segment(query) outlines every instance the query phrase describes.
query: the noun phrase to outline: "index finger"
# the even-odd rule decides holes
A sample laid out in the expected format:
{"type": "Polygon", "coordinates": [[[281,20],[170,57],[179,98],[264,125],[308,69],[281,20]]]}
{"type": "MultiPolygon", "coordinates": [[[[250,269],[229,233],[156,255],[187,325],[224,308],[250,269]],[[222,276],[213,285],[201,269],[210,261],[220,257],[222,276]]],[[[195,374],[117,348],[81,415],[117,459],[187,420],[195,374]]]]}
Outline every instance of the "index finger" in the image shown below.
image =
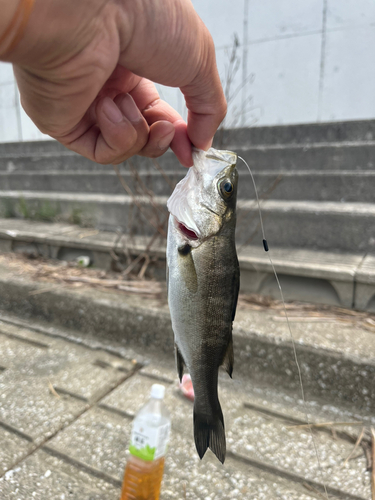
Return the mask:
{"type": "Polygon", "coordinates": [[[187,131],[191,142],[198,148],[207,150],[211,145],[213,137],[226,114],[227,110],[227,105],[217,68],[215,50],[212,38],[207,29],[203,29],[202,52],[204,55],[198,67],[198,72],[189,84],[180,88],[185,97],[188,113],[187,131]]]}

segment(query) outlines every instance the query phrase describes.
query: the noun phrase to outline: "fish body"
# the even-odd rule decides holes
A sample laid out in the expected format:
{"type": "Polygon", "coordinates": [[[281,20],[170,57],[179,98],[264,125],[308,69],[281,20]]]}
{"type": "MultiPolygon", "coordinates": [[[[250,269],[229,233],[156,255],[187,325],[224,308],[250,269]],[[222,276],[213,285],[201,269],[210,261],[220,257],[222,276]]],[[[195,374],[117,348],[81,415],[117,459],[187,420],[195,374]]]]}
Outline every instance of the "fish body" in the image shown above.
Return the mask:
{"type": "Polygon", "coordinates": [[[223,415],[218,397],[218,370],[222,364],[231,377],[233,366],[232,324],[236,309],[239,285],[239,268],[235,245],[236,205],[238,176],[236,168],[237,157],[235,153],[211,149],[207,152],[197,150],[193,152],[194,165],[176,188],[168,202],[169,218],[167,253],[168,275],[168,298],[175,340],[177,369],[181,381],[185,365],[190,374],[194,389],[194,434],[197,451],[201,459],[209,447],[223,464],[225,458],[226,446],[223,415]]]}

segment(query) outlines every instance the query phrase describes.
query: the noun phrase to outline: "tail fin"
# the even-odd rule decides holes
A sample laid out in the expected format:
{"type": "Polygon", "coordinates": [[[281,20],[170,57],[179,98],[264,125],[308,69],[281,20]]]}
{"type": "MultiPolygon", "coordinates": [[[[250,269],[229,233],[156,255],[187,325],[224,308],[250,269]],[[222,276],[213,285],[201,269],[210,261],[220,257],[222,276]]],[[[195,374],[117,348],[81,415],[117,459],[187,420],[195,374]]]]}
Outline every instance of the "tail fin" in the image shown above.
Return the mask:
{"type": "Polygon", "coordinates": [[[196,412],[194,407],[194,435],[196,448],[199,456],[202,459],[208,447],[214,453],[221,463],[224,463],[226,452],[226,442],[223,417],[220,405],[218,410],[214,416],[210,419],[196,412]]]}

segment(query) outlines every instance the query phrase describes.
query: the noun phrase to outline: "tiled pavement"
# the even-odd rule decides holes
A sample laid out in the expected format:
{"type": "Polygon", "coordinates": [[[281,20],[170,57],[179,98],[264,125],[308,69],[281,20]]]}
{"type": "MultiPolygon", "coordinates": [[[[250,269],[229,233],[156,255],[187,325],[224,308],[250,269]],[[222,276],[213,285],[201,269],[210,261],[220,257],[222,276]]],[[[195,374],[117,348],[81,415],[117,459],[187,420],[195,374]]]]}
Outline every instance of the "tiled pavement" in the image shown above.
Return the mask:
{"type": "MultiPolygon", "coordinates": [[[[107,351],[35,331],[31,322],[29,328],[24,328],[0,320],[0,498],[6,500],[48,499],[53,500],[118,500],[126,458],[132,418],[148,397],[150,387],[156,380],[166,385],[166,403],[172,415],[172,437],[167,456],[161,500],[190,499],[308,500],[321,498],[322,482],[326,482],[330,499],[370,500],[370,474],[366,469],[366,459],[360,447],[353,460],[344,463],[362,426],[339,427],[337,433],[324,429],[314,432],[323,471],[318,470],[314,449],[308,429],[295,426],[305,420],[300,401],[269,387],[255,386],[248,381],[238,379],[230,380],[224,373],[220,377],[220,398],[225,418],[228,450],[226,462],[223,467],[209,451],[201,462],[195,451],[192,434],[192,403],[182,397],[177,388],[177,379],[172,358],[168,360],[155,358],[148,366],[143,366],[134,359],[114,356],[107,351]]],[[[311,420],[317,422],[355,422],[373,423],[368,416],[314,402],[308,405],[311,420]]]]}

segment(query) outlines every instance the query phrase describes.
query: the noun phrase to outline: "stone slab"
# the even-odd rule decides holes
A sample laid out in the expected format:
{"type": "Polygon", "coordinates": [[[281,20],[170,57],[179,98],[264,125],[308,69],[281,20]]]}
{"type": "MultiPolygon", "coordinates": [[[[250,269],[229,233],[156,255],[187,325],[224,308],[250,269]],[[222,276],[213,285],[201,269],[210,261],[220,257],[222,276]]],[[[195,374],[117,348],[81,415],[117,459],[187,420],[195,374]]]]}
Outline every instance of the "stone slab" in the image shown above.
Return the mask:
{"type": "MultiPolygon", "coordinates": [[[[13,466],[13,464],[17,463],[28,453],[34,448],[34,444],[11,431],[4,428],[0,422],[0,425],[0,476],[13,466]]],[[[0,493],[1,491],[1,481],[0,483],[0,493]]]]}
{"type": "MultiPolygon", "coordinates": [[[[305,420],[302,406],[290,400],[285,412],[285,403],[283,410],[285,421],[262,414],[261,409],[269,407],[268,400],[275,402],[274,394],[264,390],[262,403],[259,404],[259,396],[253,399],[251,394],[245,390],[250,384],[238,385],[223,376],[220,381],[219,397],[222,403],[228,441],[228,451],[235,455],[239,455],[260,463],[265,463],[278,470],[291,473],[300,478],[319,484],[326,482],[330,489],[344,492],[367,500],[369,492],[370,477],[366,469],[366,460],[364,456],[343,468],[342,464],[353,448],[353,444],[341,439],[337,440],[333,436],[323,432],[316,434],[315,440],[322,463],[324,479],[321,477],[311,437],[306,429],[290,428],[291,423],[288,418],[292,420],[297,418],[305,420]],[[245,407],[246,402],[258,401],[258,411],[245,407]]],[[[147,399],[151,386],[155,379],[137,375],[117,389],[103,401],[106,407],[135,414],[147,399]]],[[[192,403],[180,394],[175,383],[167,386],[165,403],[172,413],[172,431],[184,435],[194,450],[193,431],[192,403]]],[[[344,414],[330,413],[326,410],[324,416],[329,421],[342,419],[344,414]]],[[[171,371],[163,369],[166,379],[172,376],[171,371]]],[[[324,417],[320,414],[319,421],[324,417]]]]}
{"type": "Polygon", "coordinates": [[[38,451],[5,475],[0,478],[0,496],[7,500],[27,500],[31,499],[42,500],[48,499],[53,500],[112,500],[119,497],[119,490],[109,483],[92,476],[64,461],[49,455],[43,451],[38,451]]]}
{"type": "Polygon", "coordinates": [[[0,419],[20,431],[32,437],[36,443],[40,442],[63,426],[72,421],[76,415],[83,411],[85,407],[85,403],[72,398],[58,398],[50,393],[48,379],[25,378],[16,374],[10,370],[6,370],[0,376],[0,390],[1,394],[0,419]]]}
{"type": "Polygon", "coordinates": [[[356,273],[356,283],[370,284],[375,285],[375,253],[370,253],[365,256],[360,265],[356,273]]]}
{"type": "MultiPolygon", "coordinates": [[[[171,436],[171,440],[166,458],[165,469],[161,498],[168,499],[194,498],[203,500],[210,499],[243,498],[244,495],[251,494],[258,499],[281,498],[295,499],[300,498],[311,499],[302,486],[268,474],[254,470],[230,457],[223,466],[211,455],[207,455],[204,460],[200,461],[191,442],[178,432],[174,431],[171,436]]],[[[55,438],[51,443],[52,447],[88,465],[122,480],[124,467],[129,454],[127,450],[130,435],[131,421],[112,413],[101,410],[92,410],[86,415],[80,419],[72,426],[55,438]]]]}
{"type": "Polygon", "coordinates": [[[133,367],[131,363],[117,358],[105,352],[99,352],[76,345],[74,349],[68,342],[44,336],[35,332],[30,332],[25,329],[2,323],[0,327],[0,358],[3,366],[0,375],[0,421],[31,437],[37,443],[42,441],[72,420],[86,408],[86,404],[116,385],[133,367]]]}
{"type": "Polygon", "coordinates": [[[61,389],[62,394],[69,393],[89,402],[106,389],[117,383],[125,374],[130,372],[134,366],[131,362],[119,359],[105,352],[97,352],[78,346],[73,350],[66,341],[53,338],[47,338],[41,334],[0,322],[0,334],[4,335],[0,347],[0,359],[6,359],[8,366],[13,372],[26,378],[46,379],[55,387],[57,392],[61,389]]]}
{"type": "Polygon", "coordinates": [[[359,310],[366,310],[373,313],[375,312],[375,284],[358,283],[355,288],[355,308],[359,310]]]}

